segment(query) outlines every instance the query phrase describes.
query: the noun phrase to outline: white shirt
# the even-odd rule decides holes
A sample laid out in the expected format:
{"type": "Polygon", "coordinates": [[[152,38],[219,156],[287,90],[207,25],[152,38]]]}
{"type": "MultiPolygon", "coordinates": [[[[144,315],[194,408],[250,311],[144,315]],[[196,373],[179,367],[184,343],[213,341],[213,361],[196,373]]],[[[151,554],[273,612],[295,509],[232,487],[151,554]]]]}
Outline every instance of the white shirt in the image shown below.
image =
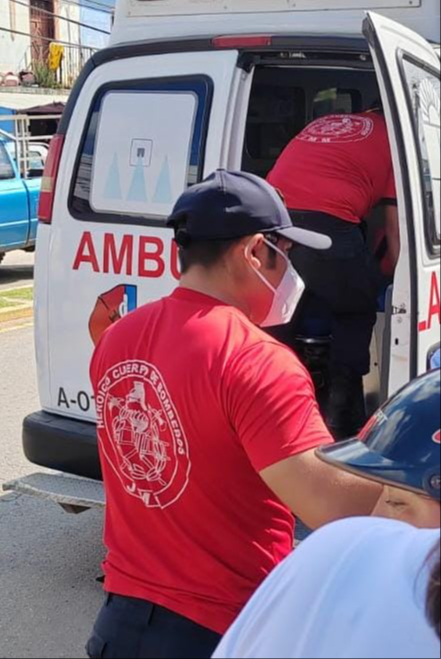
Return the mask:
{"type": "Polygon", "coordinates": [[[336,522],[316,532],[276,569],[257,592],[221,643],[214,656],[218,658],[314,659],[361,658],[415,658],[440,659],[440,641],[425,616],[425,600],[432,566],[426,559],[440,538],[440,531],[418,530],[401,522],[372,518],[360,518],[336,522]]]}

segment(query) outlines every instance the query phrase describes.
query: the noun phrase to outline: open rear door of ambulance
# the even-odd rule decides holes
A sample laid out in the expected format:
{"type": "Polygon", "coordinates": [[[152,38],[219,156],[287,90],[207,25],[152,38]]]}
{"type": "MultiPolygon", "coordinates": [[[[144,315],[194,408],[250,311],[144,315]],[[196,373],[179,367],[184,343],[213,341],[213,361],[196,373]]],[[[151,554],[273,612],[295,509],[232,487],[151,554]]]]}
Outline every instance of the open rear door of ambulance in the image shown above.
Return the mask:
{"type": "Polygon", "coordinates": [[[45,269],[46,282],[40,281],[37,303],[37,338],[41,403],[45,412],[90,422],[95,418],[94,402],[89,379],[89,365],[94,348],[107,325],[142,305],[168,295],[178,285],[179,273],[176,245],[172,242],[173,233],[166,225],[167,218],[181,192],[219,167],[227,166],[226,145],[230,144],[231,119],[243,71],[237,67],[239,50],[214,50],[210,41],[202,39],[193,41],[136,43],[101,51],[83,75],[63,120],[64,144],[56,190],[52,223],[41,226],[38,254],[39,272],[45,269]]]}
{"type": "Polygon", "coordinates": [[[429,356],[440,339],[439,257],[440,253],[440,61],[433,47],[418,34],[380,15],[369,12],[364,24],[364,34],[369,43],[377,73],[385,109],[393,155],[401,228],[401,254],[395,278],[385,350],[386,357],[383,373],[383,395],[390,395],[411,379],[427,369],[429,356]]]}

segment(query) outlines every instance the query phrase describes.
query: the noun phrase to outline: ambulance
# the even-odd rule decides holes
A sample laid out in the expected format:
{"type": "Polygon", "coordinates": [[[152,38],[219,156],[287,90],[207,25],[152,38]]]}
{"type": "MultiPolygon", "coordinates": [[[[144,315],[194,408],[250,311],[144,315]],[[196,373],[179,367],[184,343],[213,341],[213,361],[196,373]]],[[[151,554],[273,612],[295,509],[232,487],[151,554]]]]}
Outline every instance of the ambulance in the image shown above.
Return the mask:
{"type": "MultiPolygon", "coordinates": [[[[368,402],[373,408],[418,374],[425,372],[440,344],[440,111],[440,1],[431,0],[118,0],[110,46],[91,57],[73,90],[47,160],[40,205],[36,268],[35,336],[41,409],[23,420],[23,452],[31,462],[67,474],[100,480],[93,397],[88,366],[95,346],[106,327],[139,306],[169,294],[179,283],[178,251],[165,221],[181,191],[221,167],[266,176],[286,144],[312,120],[329,113],[342,114],[360,111],[383,99],[392,149],[400,218],[401,254],[394,281],[379,312],[372,352],[372,370],[365,384],[368,402]]],[[[36,493],[44,487],[28,481],[27,490],[36,493]]],[[[381,231],[375,218],[369,225],[381,231]]],[[[76,499],[59,497],[65,503],[76,499]]]]}

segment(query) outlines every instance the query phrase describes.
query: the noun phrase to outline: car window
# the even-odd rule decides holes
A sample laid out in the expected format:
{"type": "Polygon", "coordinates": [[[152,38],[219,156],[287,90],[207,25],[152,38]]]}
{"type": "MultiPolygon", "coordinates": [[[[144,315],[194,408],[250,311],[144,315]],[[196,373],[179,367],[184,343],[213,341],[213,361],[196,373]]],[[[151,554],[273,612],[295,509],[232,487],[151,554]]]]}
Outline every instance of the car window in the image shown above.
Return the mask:
{"type": "Polygon", "coordinates": [[[75,218],[83,221],[128,223],[133,224],[163,224],[168,216],[176,199],[186,187],[200,181],[203,173],[204,150],[212,99],[212,81],[204,76],[117,83],[105,86],[96,96],[80,150],[70,198],[70,211],[75,218]]]}
{"type": "Polygon", "coordinates": [[[35,174],[39,173],[39,172],[43,173],[44,167],[44,162],[40,152],[36,150],[30,149],[28,156],[28,161],[27,165],[29,171],[35,174]]]}
{"type": "Polygon", "coordinates": [[[432,248],[439,247],[441,243],[441,168],[440,145],[441,122],[440,80],[438,71],[429,69],[426,64],[405,56],[402,60],[402,73],[408,92],[409,105],[420,150],[420,160],[422,167],[422,175],[426,209],[426,227],[429,240],[432,248]]]}
{"type": "Polygon", "coordinates": [[[314,120],[330,114],[348,114],[361,111],[362,107],[362,101],[361,94],[358,90],[344,89],[339,89],[334,87],[322,90],[317,93],[313,101],[312,114],[314,120]]]}
{"type": "Polygon", "coordinates": [[[0,143],[0,180],[4,180],[11,179],[15,178],[15,174],[8,155],[6,149],[4,145],[0,143]]]}

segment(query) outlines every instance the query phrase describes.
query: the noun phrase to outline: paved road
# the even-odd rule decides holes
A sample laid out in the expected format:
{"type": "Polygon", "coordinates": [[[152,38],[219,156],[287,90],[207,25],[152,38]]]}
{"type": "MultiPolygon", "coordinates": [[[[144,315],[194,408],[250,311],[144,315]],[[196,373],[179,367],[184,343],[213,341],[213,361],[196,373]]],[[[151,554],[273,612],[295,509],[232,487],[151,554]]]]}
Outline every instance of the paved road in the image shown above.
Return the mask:
{"type": "Polygon", "coordinates": [[[31,283],[33,276],[34,254],[21,251],[15,251],[13,252],[7,253],[4,260],[0,266],[0,290],[31,283]]]}
{"type": "MultiPolygon", "coordinates": [[[[101,600],[101,590],[95,579],[99,575],[102,556],[101,539],[102,515],[98,512],[88,512],[77,517],[68,515],[54,505],[22,496],[4,495],[0,491],[0,658],[76,658],[85,656],[83,647],[101,600]]],[[[32,327],[16,328],[0,326],[0,483],[17,476],[32,472],[36,469],[27,463],[21,453],[20,438],[21,421],[24,415],[38,408],[34,364],[32,327]]]]}

